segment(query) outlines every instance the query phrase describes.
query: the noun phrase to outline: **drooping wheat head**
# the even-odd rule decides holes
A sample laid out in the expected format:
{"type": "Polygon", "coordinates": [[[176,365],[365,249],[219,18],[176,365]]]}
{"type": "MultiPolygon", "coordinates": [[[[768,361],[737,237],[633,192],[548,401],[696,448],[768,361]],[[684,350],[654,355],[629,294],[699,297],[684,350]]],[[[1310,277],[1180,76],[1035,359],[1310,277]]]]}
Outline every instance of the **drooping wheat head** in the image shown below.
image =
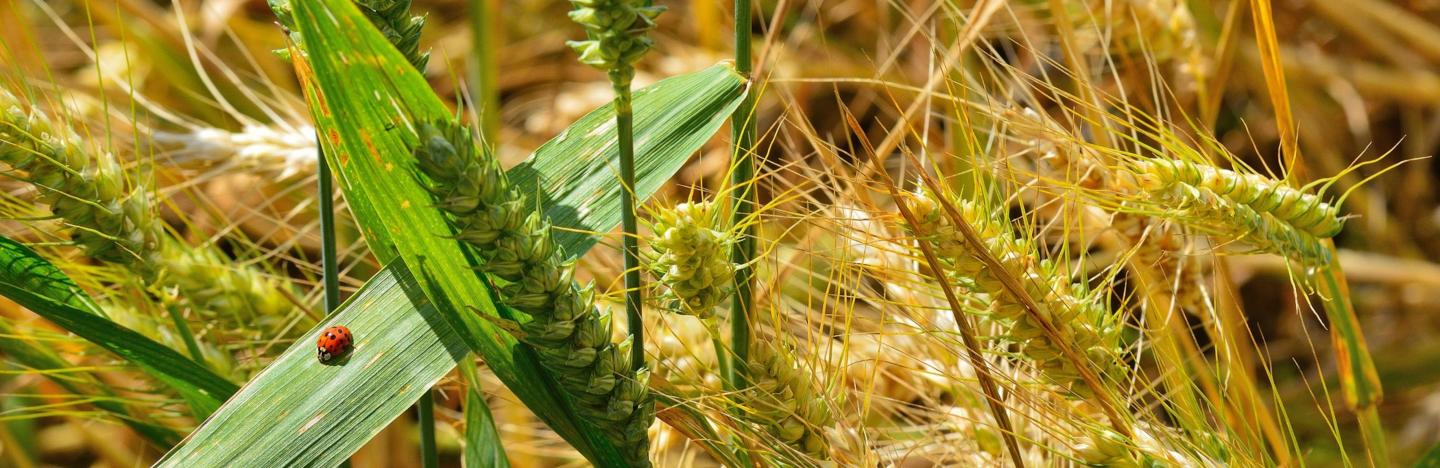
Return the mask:
{"type": "Polygon", "coordinates": [[[1094,366],[1103,377],[1116,378],[1123,376],[1123,368],[1118,363],[1120,328],[1109,312],[1104,299],[1090,295],[1083,284],[1073,282],[1051,261],[1038,259],[1036,247],[1025,237],[1014,234],[1008,220],[971,201],[952,200],[964,219],[974,227],[985,245],[972,245],[968,243],[930,194],[913,196],[912,208],[923,228],[921,241],[930,243],[955,279],[973,282],[977,291],[990,294],[993,315],[1007,322],[1007,335],[1022,345],[1022,353],[1033,361],[1042,374],[1053,383],[1082,396],[1089,393],[1074,362],[1064,359],[1058,344],[1045,335],[1045,327],[1052,327],[1094,366]],[[1011,296],[999,278],[1002,273],[1016,277],[1040,308],[1040,319],[1049,323],[1038,323],[1017,298],[1011,296]],[[989,252],[1005,267],[1004,273],[990,271],[977,255],[979,248],[989,252]]]}
{"type": "Polygon", "coordinates": [[[778,341],[755,343],[750,353],[751,387],[741,390],[737,404],[743,409],[745,417],[765,430],[772,436],[809,456],[822,460],[829,459],[830,444],[826,431],[834,425],[835,419],[828,406],[832,400],[814,380],[817,372],[799,364],[795,358],[795,350],[787,348],[778,341]]]}
{"type": "Polygon", "coordinates": [[[1177,219],[1193,223],[1198,227],[1248,243],[1258,250],[1286,256],[1298,256],[1322,265],[1332,261],[1329,251],[1319,240],[1333,236],[1344,226],[1337,207],[1318,197],[1257,174],[1244,174],[1184,160],[1156,158],[1136,161],[1128,168],[1138,184],[1158,205],[1169,207],[1161,212],[1177,219]]]}

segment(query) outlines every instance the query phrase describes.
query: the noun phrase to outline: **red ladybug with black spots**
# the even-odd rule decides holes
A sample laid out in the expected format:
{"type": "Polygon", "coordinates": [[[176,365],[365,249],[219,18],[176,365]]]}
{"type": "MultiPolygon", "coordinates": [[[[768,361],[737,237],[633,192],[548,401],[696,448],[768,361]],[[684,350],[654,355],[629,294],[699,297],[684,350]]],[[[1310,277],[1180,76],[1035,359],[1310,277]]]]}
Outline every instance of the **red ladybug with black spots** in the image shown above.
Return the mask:
{"type": "Polygon", "coordinates": [[[350,330],[344,326],[337,325],[326,328],[322,331],[318,339],[318,358],[320,362],[327,363],[349,351],[353,344],[353,338],[350,330]]]}

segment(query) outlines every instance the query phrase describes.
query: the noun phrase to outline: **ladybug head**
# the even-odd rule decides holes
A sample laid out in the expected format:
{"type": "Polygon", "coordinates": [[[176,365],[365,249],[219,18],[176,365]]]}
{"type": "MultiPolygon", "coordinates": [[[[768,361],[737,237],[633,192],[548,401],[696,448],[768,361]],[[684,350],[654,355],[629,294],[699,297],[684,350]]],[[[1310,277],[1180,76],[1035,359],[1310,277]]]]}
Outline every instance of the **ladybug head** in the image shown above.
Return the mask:
{"type": "Polygon", "coordinates": [[[322,362],[329,362],[333,358],[333,354],[328,350],[326,346],[320,345],[318,348],[318,359],[322,362]]]}

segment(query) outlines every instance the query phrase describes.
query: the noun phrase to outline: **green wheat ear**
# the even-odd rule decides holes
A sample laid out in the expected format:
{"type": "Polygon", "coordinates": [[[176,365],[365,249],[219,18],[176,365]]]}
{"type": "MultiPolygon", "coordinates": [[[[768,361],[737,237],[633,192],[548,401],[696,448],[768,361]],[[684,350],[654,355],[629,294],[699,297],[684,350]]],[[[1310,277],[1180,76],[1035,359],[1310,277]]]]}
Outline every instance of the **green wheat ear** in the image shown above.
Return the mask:
{"type": "Polygon", "coordinates": [[[666,9],[662,6],[651,6],[648,1],[628,0],[570,0],[575,7],[569,14],[571,19],[585,28],[588,39],[583,41],[572,41],[568,43],[580,56],[581,62],[609,72],[613,87],[628,90],[634,75],[634,63],[653,46],[653,40],[646,35],[655,26],[654,19],[666,9]]]}
{"type": "Polygon", "coordinates": [[[476,269],[506,281],[500,289],[500,302],[531,317],[520,325],[524,342],[536,349],[541,364],[553,374],[583,416],[608,435],[632,466],[648,466],[648,428],[655,415],[648,387],[649,370],[632,370],[629,342],[611,343],[611,317],[595,308],[592,287],[579,287],[573,282],[574,265],[551,237],[551,226],[540,213],[529,207],[520,193],[514,190],[492,156],[477,148],[469,129],[449,121],[418,125],[419,145],[414,149],[419,171],[425,176],[438,207],[451,214],[457,239],[468,243],[479,260],[476,269]]]}
{"type": "Polygon", "coordinates": [[[671,311],[704,319],[712,318],[717,307],[729,297],[736,268],[729,258],[729,249],[735,241],[732,235],[716,228],[717,218],[713,202],[682,203],[671,208],[656,210],[650,226],[655,238],[651,243],[650,269],[665,290],[659,298],[671,311]]]}
{"type": "Polygon", "coordinates": [[[73,242],[90,258],[125,267],[138,276],[146,286],[175,287],[190,307],[205,319],[220,320],[225,331],[258,329],[269,336],[280,332],[294,308],[283,292],[284,285],[253,269],[236,265],[214,247],[192,247],[169,236],[152,213],[151,202],[144,187],[129,187],[115,157],[108,153],[91,153],[69,126],[55,125],[39,108],[26,108],[15,95],[0,89],[0,104],[5,110],[0,119],[0,162],[6,163],[37,187],[40,198],[68,227],[73,242]]]}
{"type": "MultiPolygon", "coordinates": [[[[54,213],[72,227],[71,238],[88,256],[105,262],[142,267],[153,265],[155,252],[159,249],[159,230],[144,191],[127,191],[121,168],[115,158],[108,154],[92,155],[75,144],[81,139],[69,127],[52,125],[47,116],[37,109],[26,110],[19,105],[21,101],[8,91],[0,90],[0,105],[5,105],[0,130],[0,160],[26,175],[29,182],[39,188],[39,199],[49,205],[54,213]]],[[[146,277],[154,278],[154,271],[147,271],[146,277]]]]}
{"type": "Polygon", "coordinates": [[[1247,242],[1259,250],[1284,256],[1297,255],[1322,266],[1333,261],[1329,250],[1319,240],[1337,235],[1343,227],[1343,220],[1339,215],[1339,207],[1324,201],[1319,196],[1298,190],[1278,181],[1256,174],[1246,174],[1182,160],[1150,159],[1136,162],[1129,170],[1140,188],[1159,204],[1168,207],[1164,214],[1201,228],[1247,242]]]}
{"type": "Polygon", "coordinates": [[[796,449],[818,459],[829,459],[830,444],[825,431],[836,423],[827,405],[831,401],[811,378],[816,373],[796,362],[793,350],[779,344],[758,342],[751,348],[750,363],[752,385],[740,392],[739,398],[743,407],[751,409],[744,412],[746,418],[759,425],[773,436],[796,449]]]}

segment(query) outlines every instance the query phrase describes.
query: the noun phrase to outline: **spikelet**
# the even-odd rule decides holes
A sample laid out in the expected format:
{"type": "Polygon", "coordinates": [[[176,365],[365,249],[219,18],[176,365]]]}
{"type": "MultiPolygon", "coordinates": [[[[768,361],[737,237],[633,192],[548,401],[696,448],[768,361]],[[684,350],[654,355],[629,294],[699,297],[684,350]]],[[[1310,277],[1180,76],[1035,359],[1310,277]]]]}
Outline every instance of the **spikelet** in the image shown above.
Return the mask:
{"type": "Polygon", "coordinates": [[[663,6],[650,6],[647,1],[635,0],[570,0],[575,7],[569,14],[571,19],[586,29],[588,39],[584,41],[572,41],[568,43],[580,56],[581,62],[607,72],[614,88],[628,91],[634,76],[634,63],[653,46],[653,41],[645,34],[655,26],[654,19],[665,10],[663,6]]]}
{"type": "Polygon", "coordinates": [[[285,327],[295,309],[283,291],[284,287],[277,279],[271,278],[256,269],[237,264],[215,248],[193,247],[172,241],[157,255],[156,261],[163,273],[159,283],[175,287],[191,307],[207,323],[217,325],[221,332],[232,333],[238,330],[256,330],[260,334],[249,338],[271,338],[297,334],[309,328],[311,322],[306,319],[287,331],[285,327]]]}
{"type": "Polygon", "coordinates": [[[438,206],[452,215],[457,238],[471,245],[479,260],[477,269],[509,282],[499,291],[502,303],[531,316],[532,320],[521,324],[525,342],[537,349],[541,361],[570,396],[581,413],[610,437],[632,466],[648,466],[648,428],[654,417],[654,405],[648,390],[649,370],[632,371],[628,342],[611,344],[611,317],[595,308],[593,287],[578,287],[573,280],[574,267],[551,237],[551,227],[541,214],[531,209],[512,187],[492,156],[478,152],[469,130],[450,121],[418,125],[419,144],[415,151],[420,171],[430,179],[429,189],[436,198],[438,206]]]}
{"type": "Polygon", "coordinates": [[[733,237],[714,228],[717,218],[711,202],[696,203],[682,203],[671,209],[658,210],[652,224],[655,240],[650,243],[651,249],[650,269],[666,290],[659,299],[674,312],[708,319],[714,316],[715,308],[728,298],[736,267],[729,261],[729,250],[733,237]]]}
{"type": "Polygon", "coordinates": [[[1058,344],[1045,334],[1045,327],[1003,285],[997,274],[986,267],[974,249],[985,249],[1003,265],[1005,274],[1015,277],[1039,307],[1040,317],[1104,376],[1120,377],[1123,369],[1117,363],[1119,331],[1109,316],[1104,298],[1086,296],[1084,285],[1072,282],[1048,260],[1037,260],[1035,247],[1027,240],[1012,233],[1007,220],[999,219],[984,207],[968,201],[952,201],[964,219],[972,225],[985,245],[971,246],[934,199],[922,194],[912,198],[911,207],[923,229],[920,241],[931,243],[937,255],[957,282],[971,281],[975,290],[990,294],[993,317],[1009,323],[1008,335],[1022,345],[1022,353],[1053,383],[1083,396],[1088,390],[1075,363],[1064,358],[1058,344]]]}
{"type": "MultiPolygon", "coordinates": [[[[111,320],[118,324],[143,335],[169,348],[190,357],[190,352],[184,339],[172,326],[170,320],[157,314],[141,311],[130,305],[112,301],[101,306],[111,320]]],[[[222,351],[209,341],[197,339],[195,343],[200,351],[202,360],[210,369],[223,376],[245,377],[238,372],[239,366],[234,357],[222,351]]]]}
{"type": "Polygon", "coordinates": [[[789,349],[771,342],[761,341],[752,346],[749,366],[751,386],[741,391],[738,397],[745,416],[764,428],[773,436],[807,455],[819,459],[829,459],[830,443],[824,431],[836,422],[828,407],[829,400],[811,379],[813,373],[797,364],[789,349]]]}
{"type": "Polygon", "coordinates": [[[1158,202],[1176,212],[1178,218],[1198,222],[1207,229],[1232,236],[1253,245],[1256,249],[1286,256],[1296,254],[1321,264],[1330,263],[1330,252],[1318,240],[1339,234],[1343,226],[1338,207],[1323,201],[1316,195],[1305,193],[1274,180],[1255,174],[1244,174],[1200,164],[1177,160],[1151,159],[1137,162],[1130,168],[1138,185],[1158,202]]]}

